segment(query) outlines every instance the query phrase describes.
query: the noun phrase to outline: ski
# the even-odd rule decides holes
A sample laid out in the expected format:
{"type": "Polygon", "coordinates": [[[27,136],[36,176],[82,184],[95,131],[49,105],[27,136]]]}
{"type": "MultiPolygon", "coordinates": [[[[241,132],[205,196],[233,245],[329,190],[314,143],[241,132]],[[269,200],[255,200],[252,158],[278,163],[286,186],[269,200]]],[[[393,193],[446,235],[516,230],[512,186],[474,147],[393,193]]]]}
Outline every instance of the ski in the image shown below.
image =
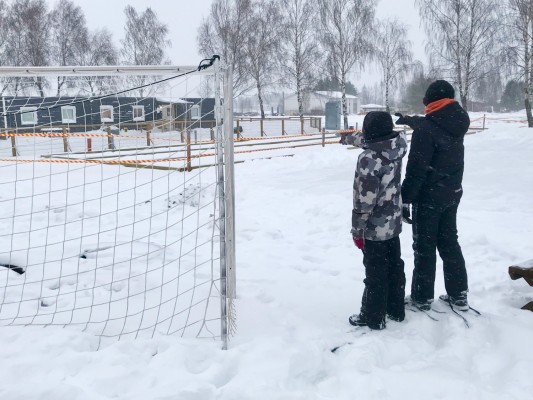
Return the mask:
{"type": "MultiPolygon", "coordinates": [[[[463,321],[466,327],[469,328],[471,327],[471,323],[470,320],[460,313],[454,308],[452,304],[449,300],[447,301],[440,300],[447,304],[454,314],[460,317],[463,321]]],[[[481,312],[474,308],[469,305],[469,307],[468,305],[469,310],[473,311],[475,316],[478,317],[482,315],[481,312]]],[[[445,311],[438,311],[441,313],[445,313],[445,311]]],[[[466,311],[461,311],[464,312],[466,311]]]]}
{"type": "Polygon", "coordinates": [[[25,270],[21,267],[15,265],[7,264],[0,264],[0,267],[3,267],[13,271],[21,275],[25,273],[25,270]]]}
{"type": "MultiPolygon", "coordinates": [[[[356,328],[353,330],[348,332],[348,333],[357,334],[357,336],[361,336],[366,334],[370,330],[365,329],[365,327],[358,327],[360,328],[356,328]]],[[[335,353],[340,349],[346,346],[351,345],[354,343],[351,341],[347,341],[334,347],[330,349],[330,353],[335,353]]]]}
{"type": "Polygon", "coordinates": [[[431,310],[423,310],[413,305],[409,305],[409,306],[406,305],[405,309],[414,312],[421,312],[427,316],[429,318],[434,321],[438,321],[440,320],[433,316],[428,312],[431,310]]]}

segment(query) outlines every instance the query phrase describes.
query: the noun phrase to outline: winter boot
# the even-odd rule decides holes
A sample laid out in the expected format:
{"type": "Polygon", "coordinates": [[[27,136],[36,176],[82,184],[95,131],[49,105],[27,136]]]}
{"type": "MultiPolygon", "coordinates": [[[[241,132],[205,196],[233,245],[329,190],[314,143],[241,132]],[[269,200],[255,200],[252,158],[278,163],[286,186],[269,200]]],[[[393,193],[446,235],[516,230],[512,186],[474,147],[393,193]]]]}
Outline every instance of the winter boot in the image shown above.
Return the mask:
{"type": "Polygon", "coordinates": [[[418,309],[423,311],[427,311],[431,310],[431,306],[432,300],[421,301],[413,300],[411,296],[407,296],[405,299],[405,303],[403,304],[410,305],[411,305],[418,309]]]}
{"type": "Polygon", "coordinates": [[[385,322],[384,322],[377,324],[368,323],[366,319],[362,314],[355,314],[349,317],[349,323],[354,326],[360,327],[367,326],[371,329],[374,330],[381,330],[385,328],[385,322]]]}
{"type": "Polygon", "coordinates": [[[466,295],[461,295],[458,297],[453,297],[446,294],[439,296],[439,300],[444,302],[448,304],[454,308],[454,309],[462,311],[468,311],[469,307],[466,295]]]}
{"type": "Polygon", "coordinates": [[[388,313],[387,316],[390,320],[398,322],[402,322],[405,318],[405,315],[399,316],[398,316],[391,314],[388,313]]]}

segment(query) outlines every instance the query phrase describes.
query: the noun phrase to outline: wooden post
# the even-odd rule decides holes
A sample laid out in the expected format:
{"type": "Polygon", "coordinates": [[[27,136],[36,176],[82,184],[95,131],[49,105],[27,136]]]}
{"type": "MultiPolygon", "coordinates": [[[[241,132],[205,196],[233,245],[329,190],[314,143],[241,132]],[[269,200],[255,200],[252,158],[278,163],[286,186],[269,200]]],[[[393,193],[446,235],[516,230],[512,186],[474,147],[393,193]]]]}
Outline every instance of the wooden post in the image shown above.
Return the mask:
{"type": "Polygon", "coordinates": [[[214,128],[212,127],[210,127],[210,135],[211,141],[214,141],[214,128]]]}
{"type": "Polygon", "coordinates": [[[64,151],[65,153],[69,152],[69,146],[67,134],[66,129],[67,128],[63,127],[63,138],[62,136],[63,141],[64,151]]]}
{"type": "Polygon", "coordinates": [[[300,120],[301,129],[301,133],[303,136],[304,132],[304,120],[302,117],[300,120]]]}
{"type": "Polygon", "coordinates": [[[107,131],[108,144],[108,148],[111,150],[113,150],[115,149],[113,137],[111,133],[111,128],[112,127],[108,126],[107,131]]]}
{"type": "Polygon", "coordinates": [[[184,139],[184,127],[182,123],[180,121],[179,123],[180,139],[180,140],[182,144],[185,140],[184,139]]]}
{"type": "Polygon", "coordinates": [[[318,119],[319,123],[319,131],[322,131],[322,118],[320,118],[318,119]]]}
{"type": "Polygon", "coordinates": [[[485,120],[486,114],[484,114],[483,117],[483,130],[485,130],[485,120]]]}
{"type": "Polygon", "coordinates": [[[236,120],[236,124],[237,138],[239,139],[241,138],[240,131],[240,120],[238,119],[236,120]]]}
{"type": "Polygon", "coordinates": [[[146,142],[148,147],[152,145],[151,136],[152,125],[151,123],[147,123],[145,126],[146,132],[146,142]]]}
{"type": "Polygon", "coordinates": [[[325,147],[325,129],[322,129],[322,147],[325,147]]]}
{"type": "Polygon", "coordinates": [[[18,153],[16,145],[16,139],[15,135],[12,135],[11,137],[12,151],[12,155],[13,157],[17,157],[18,155],[18,153]]]}
{"type": "Polygon", "coordinates": [[[261,117],[260,124],[260,125],[261,137],[265,136],[264,135],[264,121],[261,117]]]}
{"type": "Polygon", "coordinates": [[[87,138],[87,151],[88,153],[92,152],[92,138],[87,138]]]}
{"type": "Polygon", "coordinates": [[[186,147],[187,151],[187,170],[189,173],[192,169],[191,160],[191,143],[190,130],[187,130],[187,143],[186,147]]]}
{"type": "Polygon", "coordinates": [[[286,134],[285,131],[285,119],[280,120],[282,121],[282,136],[286,134]]]}

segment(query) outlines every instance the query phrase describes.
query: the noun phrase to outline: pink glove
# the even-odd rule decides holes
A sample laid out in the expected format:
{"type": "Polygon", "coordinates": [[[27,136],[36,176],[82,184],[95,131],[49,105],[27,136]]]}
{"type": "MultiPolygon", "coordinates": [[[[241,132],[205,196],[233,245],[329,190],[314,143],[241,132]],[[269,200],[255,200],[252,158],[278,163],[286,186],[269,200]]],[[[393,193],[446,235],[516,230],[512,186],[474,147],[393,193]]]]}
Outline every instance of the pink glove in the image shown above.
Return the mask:
{"type": "Polygon", "coordinates": [[[365,242],[364,243],[364,238],[358,238],[354,236],[353,239],[355,245],[358,249],[363,250],[365,242]]]}

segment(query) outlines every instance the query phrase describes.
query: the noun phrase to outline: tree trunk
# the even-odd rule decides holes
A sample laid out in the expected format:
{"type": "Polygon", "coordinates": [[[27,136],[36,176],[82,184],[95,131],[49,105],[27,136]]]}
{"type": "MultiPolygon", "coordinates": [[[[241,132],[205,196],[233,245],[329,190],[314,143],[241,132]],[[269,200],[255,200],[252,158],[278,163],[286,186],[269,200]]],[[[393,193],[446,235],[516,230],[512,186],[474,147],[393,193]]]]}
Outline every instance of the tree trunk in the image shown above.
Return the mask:
{"type": "Polygon", "coordinates": [[[343,70],[341,77],[342,104],[342,109],[344,124],[344,129],[348,129],[348,116],[346,100],[346,74],[343,70]]]}
{"type": "MultiPolygon", "coordinates": [[[[526,34],[524,36],[524,75],[525,79],[524,88],[524,101],[528,123],[528,127],[533,127],[533,119],[531,99],[531,60],[530,37],[526,34]]],[[[527,28],[526,33],[529,32],[529,28],[527,28]]]]}
{"type": "Polygon", "coordinates": [[[528,123],[528,127],[531,128],[533,127],[533,121],[532,106],[529,93],[526,93],[525,100],[525,106],[528,123]]]}
{"type": "Polygon", "coordinates": [[[465,111],[468,111],[468,108],[467,97],[464,93],[460,95],[461,105],[465,111]]]}
{"type": "Polygon", "coordinates": [[[262,89],[260,84],[257,84],[258,98],[259,103],[260,107],[261,119],[265,119],[264,104],[263,105],[262,93],[262,89]]]}
{"type": "Polygon", "coordinates": [[[386,112],[389,113],[390,113],[389,100],[389,86],[388,79],[385,83],[385,100],[386,112]]]}
{"type": "Polygon", "coordinates": [[[43,84],[42,79],[41,77],[37,77],[36,85],[39,91],[40,95],[40,96],[44,98],[45,96],[43,88],[43,84]]]}
{"type": "Polygon", "coordinates": [[[298,103],[300,120],[302,125],[300,126],[303,126],[304,113],[303,106],[303,96],[300,89],[299,85],[298,84],[297,91],[297,99],[298,103]]]}

